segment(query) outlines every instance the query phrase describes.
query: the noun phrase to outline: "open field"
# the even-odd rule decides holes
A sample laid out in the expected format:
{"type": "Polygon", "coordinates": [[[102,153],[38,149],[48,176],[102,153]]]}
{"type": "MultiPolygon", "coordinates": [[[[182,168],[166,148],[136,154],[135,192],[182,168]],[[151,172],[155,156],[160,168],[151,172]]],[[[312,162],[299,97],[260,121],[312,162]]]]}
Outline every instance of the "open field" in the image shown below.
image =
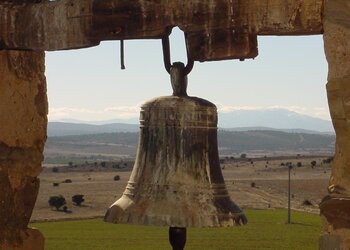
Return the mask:
{"type": "MultiPolygon", "coordinates": [[[[224,164],[221,164],[227,187],[233,200],[243,208],[268,209],[287,208],[287,188],[288,168],[280,164],[290,162],[295,166],[300,162],[302,167],[294,167],[291,172],[292,204],[292,209],[315,213],[319,212],[318,205],[321,200],[327,193],[327,188],[330,172],[330,168],[329,164],[323,164],[321,161],[327,157],[317,157],[311,158],[295,157],[289,158],[277,157],[279,158],[266,159],[262,158],[249,160],[225,160],[224,164]],[[309,206],[301,205],[305,200],[309,200],[313,204],[309,206]],[[317,164],[311,169],[310,162],[315,160],[317,164]]],[[[47,168],[40,174],[41,186],[37,202],[32,217],[32,221],[60,220],[102,217],[109,206],[122,195],[131,171],[102,171],[98,169],[86,171],[66,172],[60,172],[56,173],[52,172],[52,168],[47,168]],[[66,199],[69,213],[52,210],[48,204],[49,197],[55,195],[63,195],[66,199]],[[83,194],[85,199],[83,205],[79,207],[72,204],[71,197],[76,194],[83,194]],[[120,175],[120,181],[113,181],[114,175],[120,175]],[[67,179],[71,179],[72,183],[61,183],[67,179]],[[59,183],[59,186],[53,186],[53,183],[59,183]]]]}
{"type": "MultiPolygon", "coordinates": [[[[285,250],[290,249],[300,250],[318,249],[318,240],[321,230],[321,224],[318,216],[313,214],[292,211],[292,224],[286,224],[287,210],[245,210],[249,219],[249,223],[245,226],[229,228],[189,228],[187,234],[187,240],[186,249],[211,250],[240,249],[238,250],[271,249],[285,250]]],[[[72,250],[110,250],[114,249],[129,250],[160,250],[171,249],[167,239],[168,229],[163,227],[153,227],[126,225],[118,225],[105,223],[100,219],[87,220],[37,223],[31,225],[37,227],[45,236],[46,250],[55,250],[59,249],[72,250]]]]}

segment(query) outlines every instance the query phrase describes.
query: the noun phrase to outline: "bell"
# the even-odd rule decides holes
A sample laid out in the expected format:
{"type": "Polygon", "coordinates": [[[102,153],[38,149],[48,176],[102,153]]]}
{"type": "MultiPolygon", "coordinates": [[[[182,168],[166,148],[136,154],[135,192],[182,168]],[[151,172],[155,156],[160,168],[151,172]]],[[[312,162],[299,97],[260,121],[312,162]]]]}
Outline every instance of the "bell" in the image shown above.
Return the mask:
{"type": "Polygon", "coordinates": [[[178,228],[193,227],[210,227],[231,226],[235,224],[245,224],[247,220],[241,209],[230,199],[224,181],[219,162],[217,142],[217,110],[214,104],[206,100],[195,97],[190,97],[186,95],[187,81],[183,63],[174,63],[170,71],[172,86],[174,91],[173,95],[154,99],[146,103],[141,107],[139,144],[135,164],[132,171],[130,179],[121,198],[111,205],[103,219],[107,222],[115,223],[138,224],[160,226],[166,226],[178,228]]]}

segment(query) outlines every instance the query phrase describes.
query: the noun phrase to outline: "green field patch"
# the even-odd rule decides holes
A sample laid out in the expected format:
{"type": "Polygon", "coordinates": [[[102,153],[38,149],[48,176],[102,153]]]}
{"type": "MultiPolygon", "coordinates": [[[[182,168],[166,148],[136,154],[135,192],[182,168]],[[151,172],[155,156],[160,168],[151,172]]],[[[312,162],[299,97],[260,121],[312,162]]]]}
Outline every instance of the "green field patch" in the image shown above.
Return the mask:
{"type": "MultiPolygon", "coordinates": [[[[286,224],[287,216],[287,210],[245,210],[249,221],[247,225],[228,228],[189,228],[187,232],[187,241],[185,249],[212,250],[231,249],[245,249],[250,250],[259,249],[293,249],[297,250],[318,249],[318,240],[321,230],[321,223],[318,215],[292,211],[292,224],[286,224]]],[[[45,235],[45,250],[57,250],[61,249],[68,250],[113,250],[117,249],[126,250],[162,250],[171,249],[168,240],[168,228],[163,227],[125,225],[109,224],[102,221],[102,219],[91,219],[87,220],[35,223],[30,225],[38,229],[45,235]]]]}

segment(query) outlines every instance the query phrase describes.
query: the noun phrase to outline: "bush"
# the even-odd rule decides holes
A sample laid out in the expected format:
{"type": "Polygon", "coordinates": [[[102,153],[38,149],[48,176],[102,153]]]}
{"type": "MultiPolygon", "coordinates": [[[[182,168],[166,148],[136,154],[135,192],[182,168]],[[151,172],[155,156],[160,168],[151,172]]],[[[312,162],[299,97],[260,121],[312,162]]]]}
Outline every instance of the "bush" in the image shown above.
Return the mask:
{"type": "Polygon", "coordinates": [[[298,162],[297,165],[297,167],[302,167],[302,163],[300,162],[298,162]]]}
{"type": "Polygon", "coordinates": [[[73,195],[72,198],[72,202],[76,204],[74,205],[80,206],[82,202],[83,203],[85,201],[83,197],[85,196],[81,194],[75,194],[77,195],[73,195]]]}
{"type": "Polygon", "coordinates": [[[242,159],[245,159],[247,155],[244,153],[240,155],[241,160],[242,159]]]}
{"type": "Polygon", "coordinates": [[[316,165],[316,161],[311,161],[311,163],[310,163],[312,168],[314,168],[316,165]]]}
{"type": "Polygon", "coordinates": [[[329,164],[333,161],[333,157],[329,157],[323,160],[324,165],[325,164],[329,164]]]}
{"type": "Polygon", "coordinates": [[[55,187],[59,186],[59,183],[53,183],[54,188],[55,187]]]}
{"type": "Polygon", "coordinates": [[[61,195],[57,196],[52,196],[50,197],[48,202],[51,207],[55,207],[57,211],[58,209],[59,211],[59,208],[66,204],[66,202],[65,198],[61,195]]]}
{"type": "Polygon", "coordinates": [[[310,201],[306,199],[306,200],[303,201],[302,205],[307,206],[312,206],[314,205],[310,202],[312,201],[310,201]]]}
{"type": "Polygon", "coordinates": [[[119,175],[115,175],[117,176],[114,176],[114,181],[119,181],[120,180],[120,176],[119,175]]]}
{"type": "Polygon", "coordinates": [[[72,183],[72,180],[71,179],[67,179],[62,182],[64,183],[72,183]]]}
{"type": "Polygon", "coordinates": [[[253,188],[257,187],[256,186],[255,182],[251,182],[251,187],[253,188]]]}
{"type": "Polygon", "coordinates": [[[56,173],[59,172],[59,168],[57,167],[53,167],[52,170],[52,172],[56,173]]]}

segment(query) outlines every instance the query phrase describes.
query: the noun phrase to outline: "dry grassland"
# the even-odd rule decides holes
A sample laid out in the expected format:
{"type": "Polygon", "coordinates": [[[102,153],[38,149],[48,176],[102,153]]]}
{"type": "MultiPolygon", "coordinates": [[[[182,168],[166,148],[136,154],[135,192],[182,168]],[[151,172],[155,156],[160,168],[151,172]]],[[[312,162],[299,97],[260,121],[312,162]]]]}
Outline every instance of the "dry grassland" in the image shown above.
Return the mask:
{"type": "MultiPolygon", "coordinates": [[[[246,161],[242,162],[230,161],[226,161],[222,166],[227,187],[233,200],[243,208],[271,209],[287,207],[287,202],[288,168],[280,165],[283,162],[292,162],[294,166],[300,161],[303,167],[294,167],[291,172],[292,204],[292,209],[318,213],[318,204],[327,193],[327,187],[330,174],[330,166],[322,164],[322,160],[327,157],[309,158],[298,159],[296,158],[284,159],[279,158],[271,159],[263,159],[257,160],[253,159],[253,163],[246,161]],[[310,206],[302,205],[303,201],[307,199],[314,205],[310,206]],[[312,169],[309,163],[313,160],[317,161],[317,166],[312,169]],[[255,188],[251,186],[255,184],[255,188]]],[[[62,172],[54,173],[51,168],[47,168],[40,174],[41,184],[39,195],[32,217],[32,221],[58,220],[62,220],[99,217],[103,216],[108,206],[121,196],[123,192],[130,175],[130,171],[99,172],[95,171],[83,172],[62,172]],[[69,213],[58,211],[49,207],[48,203],[49,197],[54,195],[63,195],[66,199],[69,213]],[[81,207],[73,205],[71,201],[71,197],[76,194],[84,194],[85,201],[81,207]],[[120,175],[120,180],[115,182],[113,178],[116,175],[120,175]],[[61,183],[67,179],[71,179],[73,183],[61,183]],[[59,186],[53,186],[53,183],[59,183],[59,186]]]]}

